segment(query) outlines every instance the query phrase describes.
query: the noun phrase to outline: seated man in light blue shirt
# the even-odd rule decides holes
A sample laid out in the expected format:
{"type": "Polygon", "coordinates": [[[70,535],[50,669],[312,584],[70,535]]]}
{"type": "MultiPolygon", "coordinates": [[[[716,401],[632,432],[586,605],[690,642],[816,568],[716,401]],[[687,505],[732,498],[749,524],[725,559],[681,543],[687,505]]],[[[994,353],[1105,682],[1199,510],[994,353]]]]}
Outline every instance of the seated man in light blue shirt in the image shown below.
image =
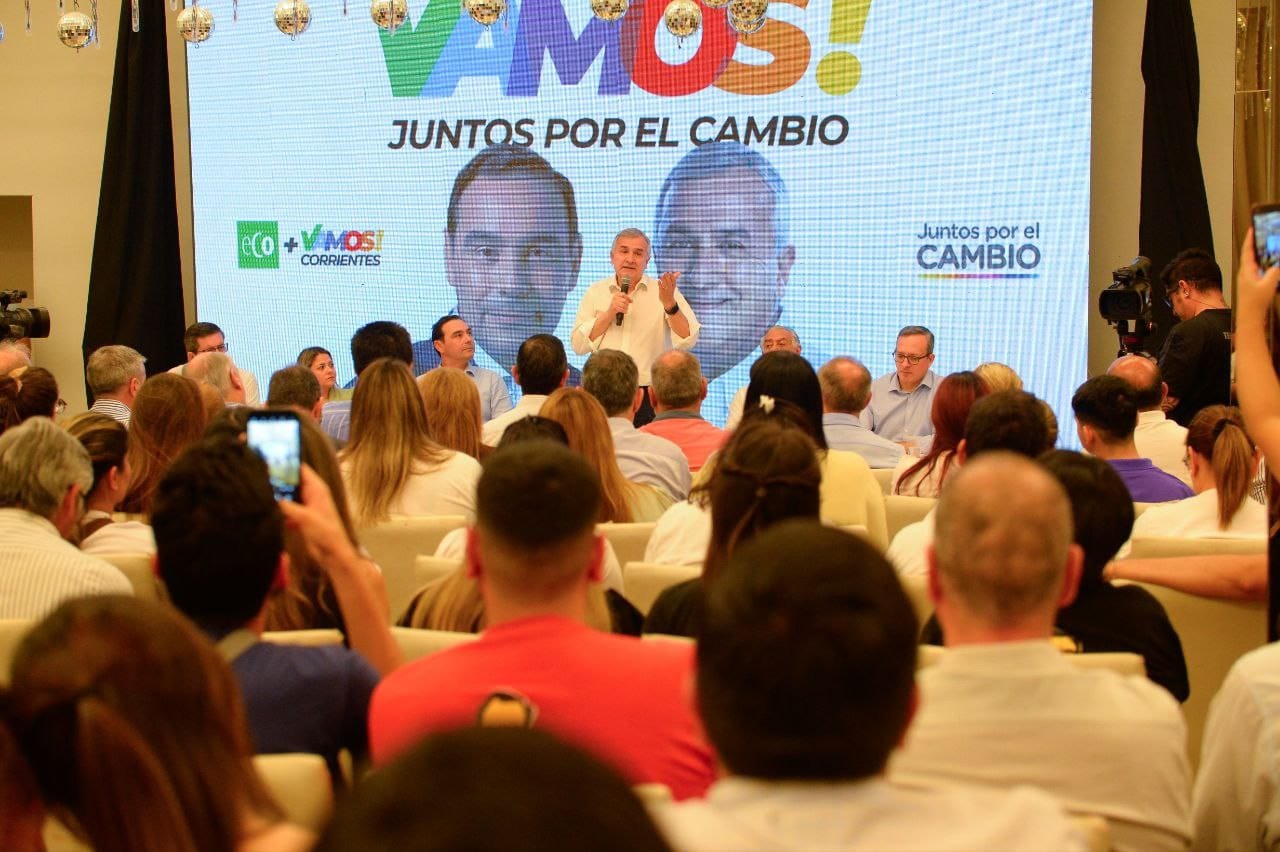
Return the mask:
{"type": "Polygon", "coordinates": [[[931,369],[935,358],[933,333],[923,326],[907,326],[899,332],[894,353],[895,371],[876,379],[871,386],[871,402],[860,417],[863,424],[882,437],[900,443],[912,442],[914,438],[933,435],[931,408],[934,390],[939,379],[931,369]]]}
{"type": "Polygon", "coordinates": [[[871,468],[894,468],[905,452],[903,447],[874,433],[860,422],[859,417],[872,398],[870,373],[862,363],[852,358],[841,356],[829,360],[818,372],[823,402],[823,428],[829,449],[850,450],[862,456],[871,468]]]}
{"type": "Polygon", "coordinates": [[[440,366],[461,369],[476,383],[481,400],[482,420],[486,422],[512,409],[511,399],[504,381],[496,372],[473,365],[475,343],[469,325],[455,313],[440,318],[432,327],[432,345],[440,357],[440,366]]]}

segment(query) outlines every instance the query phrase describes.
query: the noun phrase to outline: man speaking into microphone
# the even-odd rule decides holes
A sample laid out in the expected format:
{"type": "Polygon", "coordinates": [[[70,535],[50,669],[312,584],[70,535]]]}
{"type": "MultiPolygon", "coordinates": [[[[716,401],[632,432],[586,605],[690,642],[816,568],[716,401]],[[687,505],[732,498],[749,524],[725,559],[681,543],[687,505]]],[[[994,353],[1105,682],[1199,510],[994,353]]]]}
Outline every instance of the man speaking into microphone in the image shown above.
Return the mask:
{"type": "Polygon", "coordinates": [[[697,343],[700,326],[686,300],[675,287],[681,272],[667,271],[656,280],[643,274],[650,258],[650,240],[640,229],[628,228],[619,232],[613,242],[610,257],[615,275],[590,285],[579,305],[571,337],[572,347],[577,354],[584,355],[603,349],[619,350],[631,356],[637,366],[644,400],[635,420],[637,426],[649,422],[654,415],[648,396],[651,365],[658,355],[671,348],[689,350],[697,343]]]}

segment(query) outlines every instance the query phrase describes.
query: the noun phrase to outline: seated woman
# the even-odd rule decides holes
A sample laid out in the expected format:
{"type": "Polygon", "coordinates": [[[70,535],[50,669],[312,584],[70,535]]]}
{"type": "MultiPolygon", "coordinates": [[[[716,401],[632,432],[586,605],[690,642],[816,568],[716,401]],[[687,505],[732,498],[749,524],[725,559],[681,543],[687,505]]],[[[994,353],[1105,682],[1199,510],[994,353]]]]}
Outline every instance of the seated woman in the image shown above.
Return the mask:
{"type": "Polygon", "coordinates": [[[947,476],[953,468],[954,452],[963,436],[964,428],[970,409],[975,401],[990,392],[986,382],[975,372],[963,371],[948,375],[937,385],[930,412],[935,434],[930,449],[923,457],[904,456],[895,470],[892,489],[892,494],[927,497],[937,497],[947,476]]]}
{"type": "Polygon", "coordinates": [[[56,380],[52,373],[44,368],[21,366],[0,377],[0,433],[19,424],[30,417],[39,416],[53,418],[59,415],[64,404],[61,400],[56,380]]]}
{"type": "Polygon", "coordinates": [[[446,367],[437,367],[419,376],[416,381],[425,410],[431,438],[446,448],[480,459],[483,452],[481,441],[482,428],[480,395],[476,385],[462,370],[446,367]]]}
{"type": "Polygon", "coordinates": [[[721,451],[705,493],[710,505],[711,535],[700,577],[669,587],[659,596],[645,619],[644,632],[696,637],[702,619],[703,591],[737,547],[779,521],[795,517],[818,518],[822,477],[817,446],[802,430],[748,402],[743,420],[721,451]]]}
{"type": "Polygon", "coordinates": [[[142,386],[132,405],[129,446],[127,461],[131,477],[130,485],[119,507],[122,512],[149,515],[155,489],[174,458],[202,436],[206,423],[205,408],[198,385],[189,378],[174,373],[162,373],[148,379],[142,386]]]}
{"type": "Polygon", "coordinates": [[[194,626],[162,604],[128,597],[100,596],[73,600],[60,606],[23,638],[13,661],[11,685],[4,702],[8,725],[14,730],[48,807],[67,811],[80,838],[100,852],[198,850],[210,852],[307,849],[315,838],[282,820],[284,816],[253,768],[251,744],[238,689],[228,664],[194,626]]]}
{"type": "Polygon", "coordinates": [[[1250,483],[1257,469],[1259,456],[1247,432],[1239,408],[1216,405],[1204,408],[1192,419],[1187,432],[1187,459],[1194,496],[1180,501],[1150,507],[1138,518],[1133,531],[1134,537],[1237,538],[1266,538],[1268,526],[1266,506],[1249,497],[1250,483]]]}
{"type": "Polygon", "coordinates": [[[300,352],[297,359],[298,364],[310,370],[316,377],[320,385],[322,401],[331,401],[350,398],[351,392],[345,391],[337,386],[335,363],[330,352],[322,347],[312,346],[305,349],[300,352]]]}
{"type": "Polygon", "coordinates": [[[361,375],[352,400],[350,441],[338,456],[357,526],[368,526],[388,519],[393,515],[464,515],[469,521],[474,519],[475,489],[482,469],[476,459],[445,447],[431,439],[424,407],[408,364],[393,358],[381,358],[369,365],[361,375]]]}
{"type": "Polygon", "coordinates": [[[539,412],[540,416],[556,421],[563,427],[568,438],[570,449],[586,458],[601,476],[603,496],[600,522],[655,522],[672,503],[666,494],[651,486],[627,480],[618,466],[613,439],[604,409],[595,398],[578,388],[561,388],[550,395],[539,412]]]}
{"type": "Polygon", "coordinates": [[[94,554],[155,553],[155,540],[149,525],[136,521],[113,522],[112,514],[123,500],[130,483],[130,471],[127,460],[129,432],[122,423],[92,411],[74,416],[65,426],[66,430],[84,446],[89,455],[94,478],[92,488],[85,497],[85,511],[79,526],[79,547],[84,552],[94,554]]]}

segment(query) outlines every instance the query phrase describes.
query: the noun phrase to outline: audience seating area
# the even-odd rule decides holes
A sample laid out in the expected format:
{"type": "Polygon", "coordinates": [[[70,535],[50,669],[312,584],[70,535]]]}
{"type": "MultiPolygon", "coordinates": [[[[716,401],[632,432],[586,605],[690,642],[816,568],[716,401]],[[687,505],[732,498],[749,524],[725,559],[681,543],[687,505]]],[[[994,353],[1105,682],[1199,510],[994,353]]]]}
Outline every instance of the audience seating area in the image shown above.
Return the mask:
{"type": "Polygon", "coordinates": [[[358,531],[359,540],[382,570],[387,592],[390,614],[394,619],[405,609],[418,587],[415,575],[415,560],[419,554],[433,554],[442,539],[450,532],[466,525],[466,517],[458,516],[398,517],[358,531]]]}

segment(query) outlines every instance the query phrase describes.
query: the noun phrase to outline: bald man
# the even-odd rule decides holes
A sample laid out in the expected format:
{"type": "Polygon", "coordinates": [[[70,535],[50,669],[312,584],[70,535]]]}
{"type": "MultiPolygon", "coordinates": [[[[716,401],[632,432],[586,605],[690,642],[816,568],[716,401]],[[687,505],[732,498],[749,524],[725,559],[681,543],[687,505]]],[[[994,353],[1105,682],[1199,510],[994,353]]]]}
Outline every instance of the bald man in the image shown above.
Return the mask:
{"type": "MultiPolygon", "coordinates": [[[[798,355],[802,352],[800,340],[797,333],[790,328],[778,325],[768,329],[762,338],[760,344],[761,354],[767,354],[774,351],[788,351],[798,355]]],[[[747,389],[743,386],[730,400],[726,423],[726,430],[732,431],[739,423],[743,415],[747,389]]]]}
{"type": "Polygon", "coordinates": [[[1132,387],[1139,410],[1134,439],[1139,455],[1150,459],[1156,467],[1190,485],[1190,472],[1185,460],[1187,429],[1165,415],[1163,408],[1168,397],[1168,385],[1164,382],[1158,364],[1152,359],[1142,355],[1127,355],[1113,361],[1106,374],[1122,378],[1132,387]]]}
{"type": "Polygon", "coordinates": [[[905,452],[902,446],[876,434],[862,424],[859,416],[871,401],[871,376],[865,365],[853,358],[840,356],[829,361],[818,370],[823,407],[823,426],[825,438],[830,449],[853,451],[863,457],[871,468],[895,468],[905,452]]]}
{"type": "Polygon", "coordinates": [[[908,784],[972,783],[1001,788],[1025,784],[1039,787],[1058,797],[1069,811],[1103,815],[1110,824],[1112,848],[1121,852],[1184,849],[1189,841],[1190,774],[1185,752],[1185,726],[1177,703],[1167,692],[1144,677],[1078,667],[1050,643],[1057,609],[1073,601],[1081,575],[1082,551],[1074,542],[1070,501],[1059,483],[1035,462],[1010,453],[992,452],[970,461],[948,481],[937,506],[936,539],[928,554],[928,589],[948,645],[938,664],[919,673],[920,711],[891,775],[908,784]]]}

